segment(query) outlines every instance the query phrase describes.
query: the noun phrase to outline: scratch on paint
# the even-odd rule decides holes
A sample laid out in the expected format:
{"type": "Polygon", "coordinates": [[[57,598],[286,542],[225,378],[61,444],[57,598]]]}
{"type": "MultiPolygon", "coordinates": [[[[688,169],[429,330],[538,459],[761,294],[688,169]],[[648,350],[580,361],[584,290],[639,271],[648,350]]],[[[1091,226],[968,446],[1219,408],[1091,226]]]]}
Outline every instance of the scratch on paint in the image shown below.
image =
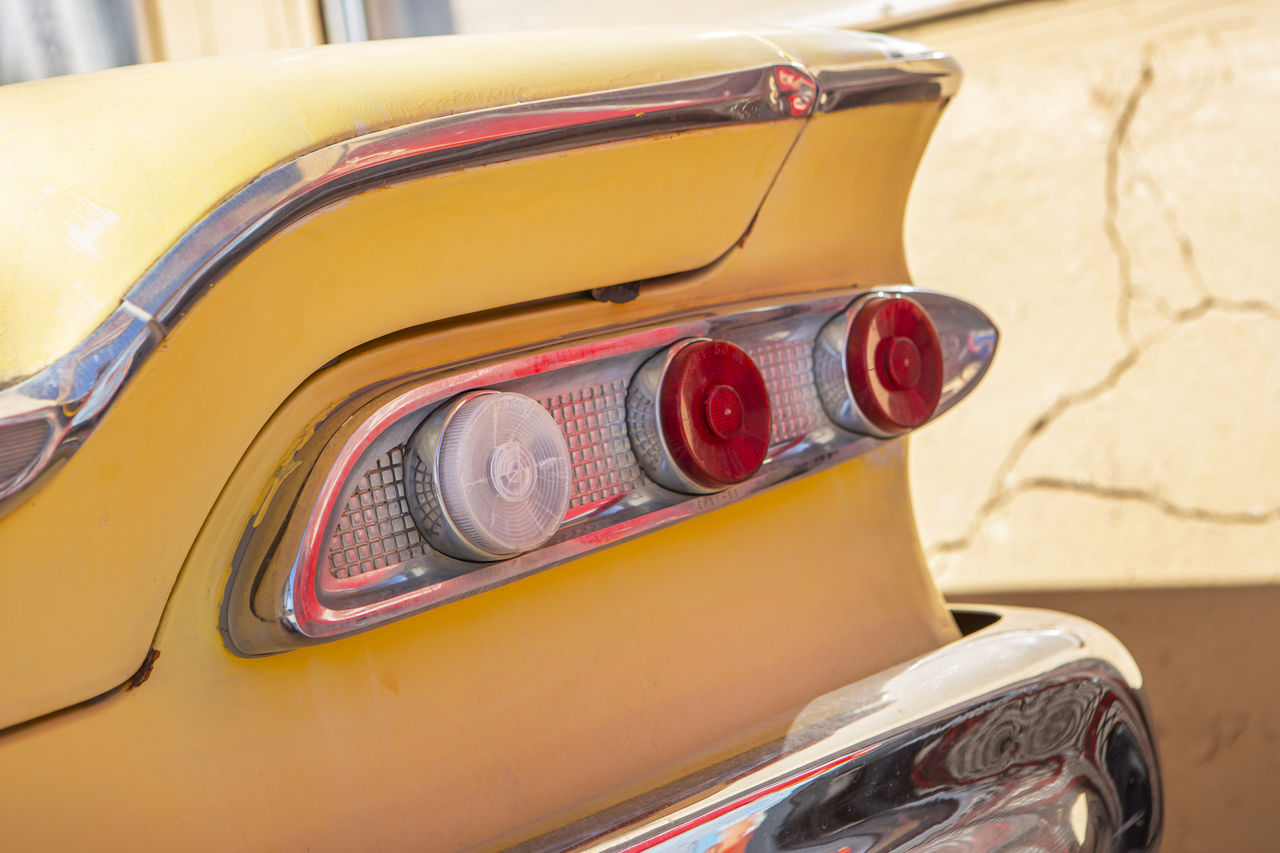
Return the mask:
{"type": "Polygon", "coordinates": [[[307,425],[284,452],[283,461],[273,474],[262,490],[251,509],[252,526],[256,528],[260,525],[277,491],[302,463],[300,457],[302,450],[310,440],[319,424],[336,408],[338,404],[331,404],[307,425]]]}
{"type": "Polygon", "coordinates": [[[90,201],[81,199],[79,203],[79,208],[72,216],[79,221],[66,221],[66,233],[68,240],[78,252],[91,255],[101,260],[103,256],[98,244],[103,235],[118,223],[119,219],[117,214],[90,201]]]}

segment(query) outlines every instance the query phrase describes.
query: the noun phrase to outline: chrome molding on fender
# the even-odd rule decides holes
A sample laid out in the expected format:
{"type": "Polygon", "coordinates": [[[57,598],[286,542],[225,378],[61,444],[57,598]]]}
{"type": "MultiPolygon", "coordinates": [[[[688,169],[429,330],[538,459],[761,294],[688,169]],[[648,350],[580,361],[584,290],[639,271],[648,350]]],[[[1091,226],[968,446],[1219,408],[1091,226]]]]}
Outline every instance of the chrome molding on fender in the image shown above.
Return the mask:
{"type": "Polygon", "coordinates": [[[1118,640],[1091,622],[1062,614],[1016,608],[979,608],[957,614],[959,622],[989,623],[943,648],[814,700],[795,717],[785,738],[515,848],[522,851],[656,851],[725,850],[896,853],[911,851],[1153,851],[1159,848],[1163,815],[1159,762],[1139,670],[1118,640]]]}
{"type": "Polygon", "coordinates": [[[865,34],[866,38],[874,40],[885,52],[886,62],[864,62],[826,67],[816,70],[815,74],[820,92],[818,109],[824,113],[880,104],[925,100],[947,100],[956,93],[960,80],[960,70],[956,61],[946,54],[916,43],[880,34],[865,34]]]}
{"type": "Polygon", "coordinates": [[[0,444],[11,451],[0,455],[0,513],[9,510],[80,446],[129,380],[191,306],[241,257],[299,218],[370,187],[451,170],[609,142],[736,123],[800,119],[814,113],[882,103],[948,98],[960,81],[959,66],[947,56],[911,43],[876,35],[885,59],[816,70],[786,62],[652,85],[590,93],[441,117],[372,133],[312,151],[262,174],[194,225],[129,291],[119,308],[77,348],[37,374],[0,390],[0,444]]]}
{"type": "Polygon", "coordinates": [[[798,304],[737,308],[496,359],[454,366],[441,373],[405,377],[396,387],[364,392],[364,402],[341,407],[314,431],[299,454],[288,460],[272,499],[247,525],[233,565],[233,576],[223,608],[224,635],[230,648],[245,654],[269,653],[345,634],[482,591],[608,545],[690,517],[871,451],[885,440],[842,430],[825,416],[814,382],[813,353],[820,329],[853,302],[871,293],[908,295],[933,315],[943,355],[943,386],[935,417],[951,408],[979,382],[993,357],[998,332],[981,310],[952,297],[904,286],[845,292],[798,304]],[[572,454],[572,488],[568,511],[557,532],[541,547],[495,563],[458,560],[429,547],[410,507],[418,475],[405,444],[436,408],[462,393],[481,389],[516,392],[540,403],[555,419],[572,454]],[[628,388],[644,363],[675,342],[704,337],[726,341],[744,350],[759,368],[768,392],[772,421],[766,461],[750,478],[709,494],[670,491],[647,477],[637,459],[627,425],[628,388]]]}

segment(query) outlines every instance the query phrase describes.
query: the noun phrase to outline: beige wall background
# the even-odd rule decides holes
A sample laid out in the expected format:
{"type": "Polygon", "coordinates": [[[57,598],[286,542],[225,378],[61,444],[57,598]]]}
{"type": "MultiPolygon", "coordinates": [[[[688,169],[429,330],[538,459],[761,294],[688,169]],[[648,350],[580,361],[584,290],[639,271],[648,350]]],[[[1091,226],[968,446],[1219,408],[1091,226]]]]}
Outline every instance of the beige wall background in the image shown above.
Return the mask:
{"type": "Polygon", "coordinates": [[[921,433],[913,443],[914,487],[922,538],[939,582],[951,594],[990,590],[1275,583],[1280,577],[1280,191],[1277,117],[1280,113],[1280,4],[1269,0],[1070,0],[1015,4],[902,32],[959,56],[967,78],[932,142],[914,190],[906,229],[915,282],[966,296],[990,311],[1003,332],[993,371],[971,401],[921,433]]]}

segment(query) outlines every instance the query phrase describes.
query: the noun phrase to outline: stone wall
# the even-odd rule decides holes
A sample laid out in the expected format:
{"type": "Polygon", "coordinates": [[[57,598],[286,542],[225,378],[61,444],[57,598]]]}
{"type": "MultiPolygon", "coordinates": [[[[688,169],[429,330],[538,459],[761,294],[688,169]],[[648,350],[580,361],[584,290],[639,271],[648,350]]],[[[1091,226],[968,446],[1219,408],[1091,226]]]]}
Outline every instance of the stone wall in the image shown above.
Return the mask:
{"type": "Polygon", "coordinates": [[[1015,4],[902,32],[957,55],[967,76],[926,155],[907,217],[908,252],[916,284],[966,296],[990,311],[1003,332],[992,373],[973,398],[913,440],[914,487],[922,539],[939,581],[947,591],[1268,583],[1280,580],[1280,272],[1280,86],[1280,4],[1264,0],[1162,2],[1158,0],[1073,0],[1015,4]]]}

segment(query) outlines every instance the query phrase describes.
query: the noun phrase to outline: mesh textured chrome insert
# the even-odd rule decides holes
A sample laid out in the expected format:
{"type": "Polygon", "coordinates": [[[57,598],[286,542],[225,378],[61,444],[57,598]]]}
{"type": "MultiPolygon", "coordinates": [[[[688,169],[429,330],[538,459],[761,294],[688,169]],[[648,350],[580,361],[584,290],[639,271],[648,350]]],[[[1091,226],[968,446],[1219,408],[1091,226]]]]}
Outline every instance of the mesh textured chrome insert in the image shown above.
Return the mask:
{"type": "Polygon", "coordinates": [[[336,529],[329,543],[328,558],[330,573],[337,578],[350,577],[407,561],[426,554],[427,546],[412,519],[405,495],[404,480],[403,447],[396,447],[374,460],[374,465],[362,475],[338,518],[336,529]]]}
{"type": "Polygon", "coordinates": [[[572,480],[569,514],[589,508],[622,495],[643,484],[639,466],[631,449],[626,430],[626,403],[627,379],[617,380],[584,388],[571,389],[542,397],[539,401],[552,415],[566,437],[570,453],[572,480]]]}
{"type": "Polygon", "coordinates": [[[9,483],[22,475],[41,452],[50,434],[50,423],[42,419],[11,424],[0,431],[0,488],[8,487],[9,483]]]}
{"type": "Polygon", "coordinates": [[[824,424],[825,418],[814,384],[812,362],[813,343],[809,340],[785,340],[754,343],[746,348],[764,378],[770,399],[773,421],[772,425],[771,444],[776,445],[801,437],[824,424]]]}

